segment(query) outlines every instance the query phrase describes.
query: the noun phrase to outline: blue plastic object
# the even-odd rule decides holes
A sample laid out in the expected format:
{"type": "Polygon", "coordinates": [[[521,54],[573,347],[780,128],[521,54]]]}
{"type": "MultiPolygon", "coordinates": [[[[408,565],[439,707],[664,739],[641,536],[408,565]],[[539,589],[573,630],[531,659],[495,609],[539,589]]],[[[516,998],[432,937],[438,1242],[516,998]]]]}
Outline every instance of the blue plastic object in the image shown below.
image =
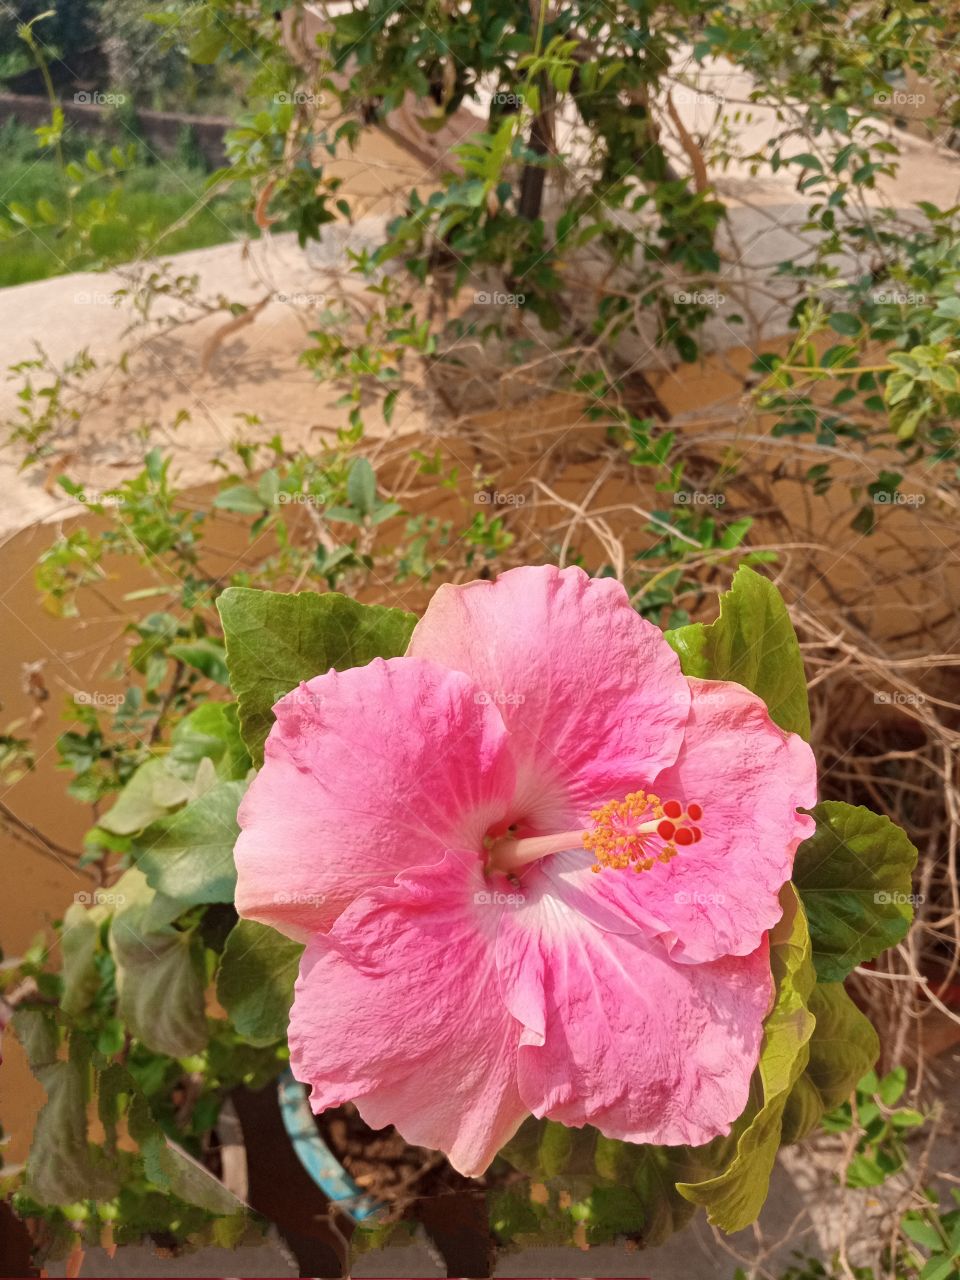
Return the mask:
{"type": "Polygon", "coordinates": [[[330,1201],[358,1222],[371,1218],[384,1209],[384,1205],[361,1190],[332,1153],[320,1136],[303,1086],[287,1068],[278,1081],[278,1098],[283,1124],[296,1154],[305,1170],[330,1201]]]}

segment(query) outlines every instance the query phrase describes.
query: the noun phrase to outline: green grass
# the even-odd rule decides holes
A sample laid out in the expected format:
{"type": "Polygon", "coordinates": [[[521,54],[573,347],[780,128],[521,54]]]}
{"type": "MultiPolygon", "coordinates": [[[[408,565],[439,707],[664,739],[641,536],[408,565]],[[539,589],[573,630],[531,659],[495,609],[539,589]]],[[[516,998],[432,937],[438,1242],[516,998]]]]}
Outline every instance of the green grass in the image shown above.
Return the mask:
{"type": "MultiPolygon", "coordinates": [[[[18,284],[79,270],[110,266],[139,258],[216,245],[256,231],[245,208],[246,191],[232,183],[179,229],[170,230],[207,192],[207,173],[176,158],[167,160],[139,159],[120,175],[99,177],[90,171],[73,203],[83,227],[83,234],[63,230],[63,219],[69,207],[67,189],[76,184],[64,175],[50,150],[41,150],[29,130],[9,125],[0,130],[0,221],[10,225],[10,203],[30,211],[33,223],[30,230],[13,225],[13,237],[0,240],[0,286],[18,284]],[[37,213],[37,201],[49,201],[48,224],[37,213]],[[97,209],[97,202],[109,202],[106,208],[97,209]]],[[[106,159],[110,145],[101,139],[82,139],[68,134],[65,160],[85,165],[84,156],[90,146],[106,159]]]]}

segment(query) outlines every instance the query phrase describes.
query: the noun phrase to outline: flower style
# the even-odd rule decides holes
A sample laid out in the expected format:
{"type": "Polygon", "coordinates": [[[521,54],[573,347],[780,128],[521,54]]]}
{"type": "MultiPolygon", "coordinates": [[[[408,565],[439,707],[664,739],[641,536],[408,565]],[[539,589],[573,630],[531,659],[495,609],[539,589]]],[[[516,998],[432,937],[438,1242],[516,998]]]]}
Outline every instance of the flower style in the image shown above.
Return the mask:
{"type": "Polygon", "coordinates": [[[570,568],[524,567],[487,582],[441,586],[416,627],[406,656],[317,676],[279,700],[261,771],[241,805],[236,909],[306,943],[289,1026],[291,1064],[317,1111],[351,1100],[374,1129],[393,1123],[410,1143],[442,1150],[465,1175],[480,1174],[529,1113],[636,1143],[700,1144],[726,1132],[745,1107],[772,993],[767,934],[782,914],[777,896],[814,821],[796,810],[815,804],[815,765],[809,745],[775,726],[761,700],[738,684],[687,678],[659,630],[634,612],[621,584],[570,568]]]}

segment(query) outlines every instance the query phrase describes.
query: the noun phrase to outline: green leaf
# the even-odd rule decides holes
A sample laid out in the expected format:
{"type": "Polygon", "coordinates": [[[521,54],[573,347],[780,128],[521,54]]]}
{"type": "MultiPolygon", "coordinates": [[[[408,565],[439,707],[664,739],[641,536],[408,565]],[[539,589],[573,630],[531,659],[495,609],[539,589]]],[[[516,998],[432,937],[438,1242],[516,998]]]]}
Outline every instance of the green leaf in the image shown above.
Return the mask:
{"type": "Polygon", "coordinates": [[[191,793],[189,782],[174,777],[168,772],[162,759],[152,758],[140,766],[129,780],[112,807],[99,821],[99,825],[112,834],[121,836],[132,835],[163,816],[171,809],[184,802],[191,793]]]}
{"type": "Polygon", "coordinates": [[[276,470],[271,468],[261,475],[257,488],[257,494],[264,508],[274,507],[280,490],[280,479],[276,470]]]}
{"type": "MultiPolygon", "coordinates": [[[[541,1215],[524,1187],[509,1186],[502,1190],[493,1192],[489,1199],[490,1226],[500,1241],[507,1244],[520,1244],[526,1239],[543,1239],[541,1228],[541,1215]]],[[[355,1251],[358,1238],[365,1243],[373,1228],[367,1228],[362,1224],[351,1240],[351,1246],[355,1251]]]]}
{"type": "Polygon", "coordinates": [[[399,514],[403,509],[400,504],[393,502],[385,502],[378,506],[376,510],[370,518],[372,525],[376,526],[399,514]]]}
{"type": "Polygon", "coordinates": [[[26,1054],[31,1070],[36,1074],[39,1069],[56,1061],[59,1049],[60,1034],[52,1013],[37,1008],[23,1007],[17,1009],[13,1015],[11,1024],[26,1054]]]}
{"type": "Polygon", "coordinates": [[[209,679],[229,688],[229,678],[223,646],[219,642],[204,636],[193,641],[174,644],[169,646],[167,652],[172,657],[199,671],[209,679]]]}
{"type": "Polygon", "coordinates": [[[356,458],[351,465],[347,482],[347,494],[350,504],[366,516],[372,514],[376,504],[376,478],[373,468],[366,458],[356,458]]]}
{"type": "MultiPolygon", "coordinates": [[[[142,928],[148,933],[157,930],[163,931],[169,925],[175,922],[184,912],[185,906],[182,902],[161,893],[152,893],[141,917],[142,928]]],[[[131,868],[140,875],[139,869],[131,868]]]]}
{"type": "Polygon", "coordinates": [[[123,899],[110,928],[110,946],[117,972],[118,1010],[133,1035],[154,1052],[178,1058],[200,1052],[207,1042],[202,958],[191,934],[148,919],[148,914],[154,895],[138,868],[130,868],[113,889],[123,899]]]}
{"type": "Polygon", "coordinates": [[[538,1119],[531,1116],[524,1121],[515,1135],[498,1153],[517,1169],[530,1177],[549,1178],[568,1173],[589,1174],[594,1170],[593,1160],[598,1132],[588,1126],[578,1130],[571,1129],[557,1122],[538,1119]]]}
{"type": "Polygon", "coordinates": [[[138,1145],[143,1161],[145,1174],[152,1183],[169,1194],[218,1215],[230,1215],[245,1211],[245,1206],[216,1177],[167,1138],[154,1118],[146,1099],[136,1087],[128,1073],[124,1073],[123,1089],[130,1097],[129,1118],[128,1122],[130,1135],[138,1145]]]}
{"type": "Polygon", "coordinates": [[[881,1157],[865,1153],[854,1156],[847,1170],[846,1185],[852,1188],[868,1188],[883,1185],[893,1170],[885,1165],[881,1157]]]}
{"type": "Polygon", "coordinates": [[[69,1059],[36,1066],[34,1070],[48,1097],[37,1119],[26,1167],[25,1187],[28,1193],[42,1204],[60,1205],[90,1200],[110,1200],[117,1194],[119,1188],[112,1162],[103,1151],[88,1141],[88,1110],[91,1094],[91,1072],[80,1042],[72,1043],[69,1059]]]}
{"type": "Polygon", "coordinates": [[[798,1078],[788,1099],[783,1122],[782,1143],[797,1142],[813,1130],[825,1112],[832,1110],[850,1097],[860,1080],[873,1066],[879,1055],[879,1040],[873,1025],[851,1000],[842,983],[817,983],[811,992],[809,1008],[817,1021],[809,1045],[809,1060],[803,1075],[798,1078]]]}
{"type": "Polygon", "coordinates": [[[217,602],[225,634],[227,660],[232,686],[238,698],[241,733],[255,765],[261,763],[263,743],[273,722],[272,705],[297,684],[332,668],[340,670],[369,663],[373,658],[399,656],[405,651],[417,617],[402,610],[363,605],[337,593],[284,594],[234,587],[223,592],[217,602]]]}
{"type": "Polygon", "coordinates": [[[685,1147],[659,1147],[621,1142],[598,1135],[595,1160],[598,1172],[615,1185],[628,1187],[639,1204],[639,1215],[644,1246],[658,1246],[687,1224],[696,1209],[680,1193],[676,1184],[706,1175],[708,1170],[696,1149],[685,1147]]]}
{"type": "Polygon", "coordinates": [[[218,776],[229,781],[245,778],[252,764],[241,737],[236,703],[207,702],[198,707],[177,724],[171,735],[171,748],[166,764],[168,771],[185,780],[193,779],[202,759],[207,758],[213,762],[218,776]]]}
{"type": "Polygon", "coordinates": [[[99,930],[99,923],[94,913],[87,911],[79,902],[73,902],[65,913],[60,939],[63,960],[62,967],[63,989],[59,1005],[69,1017],[76,1017],[87,1009],[95,996],[100,984],[100,978],[95,959],[99,930]]]}
{"type": "Polygon", "coordinates": [[[214,63],[228,43],[230,33],[226,23],[217,21],[215,16],[211,10],[211,15],[198,30],[194,32],[186,54],[190,61],[199,65],[210,65],[214,63]]]}
{"type": "Polygon", "coordinates": [[[852,313],[842,312],[835,312],[829,318],[829,326],[837,333],[843,336],[856,337],[860,332],[862,325],[857,316],[852,313]]]}
{"type": "Polygon", "coordinates": [[[553,1122],[545,1122],[539,1137],[539,1169],[548,1177],[555,1176],[563,1172],[569,1166],[575,1145],[583,1137],[596,1139],[596,1134],[591,1135],[582,1130],[577,1136],[573,1130],[561,1124],[553,1122]]]}
{"type": "Polygon", "coordinates": [[[40,197],[36,203],[37,212],[42,220],[49,225],[57,225],[60,220],[60,216],[50,200],[46,197],[40,197]]]}
{"type": "Polygon", "coordinates": [[[239,1034],[253,1045],[267,1045],[285,1037],[295,981],[303,947],[271,928],[253,921],[241,919],[227,937],[217,977],[217,997],[239,1034]]]}
{"type": "Polygon", "coordinates": [[[665,637],[678,654],[684,674],[701,678],[736,681],[763,698],[774,721],[783,729],[809,739],[810,723],[805,675],[799,646],[785,603],[774,584],[745,565],[738,568],[729,591],[720,596],[720,617],[711,624],[695,623],[665,633],[665,637]]]}
{"type": "Polygon", "coordinates": [[[215,497],[212,504],[214,508],[239,514],[257,516],[262,515],[265,509],[265,505],[257,492],[247,486],[241,485],[236,485],[221,491],[215,497]]]}
{"type": "Polygon", "coordinates": [[[920,1280],[954,1280],[957,1274],[958,1268],[957,1262],[958,1256],[957,1251],[951,1251],[950,1255],[940,1254],[929,1259],[920,1274],[920,1280]]]}
{"type": "Polygon", "coordinates": [[[942,1246],[943,1242],[939,1232],[931,1224],[920,1217],[914,1212],[904,1217],[901,1224],[902,1231],[911,1240],[929,1250],[938,1251],[942,1246]]]}
{"type": "Polygon", "coordinates": [[[827,800],[810,811],[818,824],[814,834],[799,847],[794,866],[794,881],[800,893],[808,917],[818,978],[821,982],[840,982],[854,967],[898,942],[906,933],[912,917],[911,874],[918,853],[904,832],[888,819],[865,808],[827,800]]]}
{"type": "Polygon", "coordinates": [[[190,904],[233,901],[236,882],[233,848],[239,835],[236,812],[247,786],[244,781],[224,781],[179,811],[152,824],[136,839],[132,850],[136,863],[153,889],[181,903],[190,904]]]}
{"type": "Polygon", "coordinates": [[[216,1215],[230,1215],[244,1212],[245,1206],[217,1177],[171,1141],[158,1129],[141,1142],[141,1152],[147,1177],[165,1191],[190,1204],[196,1205],[216,1215]]]}
{"type": "Polygon", "coordinates": [[[862,506],[852,520],[850,526],[855,532],[868,536],[873,530],[876,524],[875,506],[871,504],[862,506]]]}
{"type": "Polygon", "coordinates": [[[805,1075],[817,1090],[825,1110],[831,1110],[850,1097],[860,1080],[874,1065],[879,1055],[879,1039],[873,1025],[854,1003],[841,983],[818,983],[812,991],[809,1006],[817,1021],[810,1043],[810,1056],[805,1075]]]}
{"type": "Polygon", "coordinates": [[[710,1222],[727,1232],[737,1231],[754,1222],[763,1206],[780,1141],[784,1112],[791,1090],[807,1066],[814,1018],[807,1008],[815,982],[809,934],[799,898],[791,885],[786,885],[781,897],[785,913],[770,934],[772,969],[776,985],[776,1002],[766,1022],[754,1093],[759,1095],[737,1123],[730,1138],[719,1139],[704,1150],[708,1164],[712,1162],[711,1153],[735,1150],[722,1172],[702,1182],[678,1184],[678,1191],[689,1200],[706,1208],[710,1222]]]}
{"type": "Polygon", "coordinates": [[[677,1181],[703,1176],[708,1170],[696,1149],[685,1147],[660,1148],[604,1138],[595,1128],[570,1129],[558,1123],[530,1117],[499,1154],[532,1179],[546,1185],[555,1204],[546,1223],[539,1208],[532,1216],[521,1205],[500,1204],[501,1209],[513,1210],[514,1221],[497,1229],[510,1237],[551,1233],[558,1243],[571,1243],[575,1226],[582,1224],[589,1244],[600,1244],[628,1231],[642,1236],[645,1247],[661,1244],[690,1220],[696,1209],[676,1191],[677,1181]],[[564,1202],[572,1208],[565,1219],[560,1207],[564,1202]]]}
{"type": "Polygon", "coordinates": [[[908,1078],[906,1068],[901,1066],[895,1069],[877,1082],[877,1092],[884,1106],[891,1108],[896,1106],[906,1089],[908,1078]]]}

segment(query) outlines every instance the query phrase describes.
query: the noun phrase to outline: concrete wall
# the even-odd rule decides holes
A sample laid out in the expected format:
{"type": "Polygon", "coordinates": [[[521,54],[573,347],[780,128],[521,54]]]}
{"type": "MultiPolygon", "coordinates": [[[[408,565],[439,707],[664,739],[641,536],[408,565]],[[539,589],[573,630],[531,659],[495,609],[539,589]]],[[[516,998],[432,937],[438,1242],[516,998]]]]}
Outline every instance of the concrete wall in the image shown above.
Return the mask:
{"type": "MultiPolygon", "coordinates": [[[[195,116],[178,113],[138,109],[136,115],[138,132],[150,146],[162,154],[174,153],[184,127],[194,131],[200,151],[211,168],[219,168],[227,162],[223,139],[225,131],[233,122],[223,117],[195,116]]],[[[100,95],[78,90],[73,99],[62,100],[60,104],[67,122],[85,132],[103,133],[119,143],[130,142],[130,131],[118,121],[116,113],[122,94],[100,95]]],[[[0,92],[0,121],[15,119],[31,127],[49,123],[50,107],[45,97],[0,92]]]]}

